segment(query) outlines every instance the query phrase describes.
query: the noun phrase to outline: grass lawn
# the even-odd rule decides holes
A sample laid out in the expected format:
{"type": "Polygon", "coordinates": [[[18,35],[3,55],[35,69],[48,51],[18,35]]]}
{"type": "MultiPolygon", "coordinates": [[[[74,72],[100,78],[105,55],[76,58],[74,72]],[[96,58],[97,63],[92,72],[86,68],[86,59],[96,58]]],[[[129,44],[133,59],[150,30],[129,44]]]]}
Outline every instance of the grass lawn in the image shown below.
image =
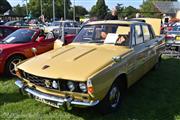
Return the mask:
{"type": "Polygon", "coordinates": [[[81,109],[75,108],[70,111],[66,111],[59,109],[53,108],[45,104],[36,101],[25,96],[20,95],[17,88],[14,83],[16,78],[10,79],[1,76],[0,79],[0,120],[7,119],[14,119],[23,120],[27,119],[34,120],[40,119],[45,120],[52,120],[56,119],[61,120],[180,120],[180,60],[170,59],[163,59],[162,63],[159,69],[155,71],[151,71],[132,87],[128,91],[128,93],[123,102],[121,108],[117,112],[103,116],[95,111],[94,109],[81,109]]]}

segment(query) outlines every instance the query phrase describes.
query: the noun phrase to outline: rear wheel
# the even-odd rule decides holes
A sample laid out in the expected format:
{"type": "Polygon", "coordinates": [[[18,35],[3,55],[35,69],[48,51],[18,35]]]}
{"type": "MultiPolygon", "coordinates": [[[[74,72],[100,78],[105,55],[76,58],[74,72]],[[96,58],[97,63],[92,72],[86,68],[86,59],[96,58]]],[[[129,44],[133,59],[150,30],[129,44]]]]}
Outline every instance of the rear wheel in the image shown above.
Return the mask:
{"type": "Polygon", "coordinates": [[[15,68],[16,64],[20,63],[20,62],[25,58],[21,56],[13,56],[9,58],[6,63],[5,68],[5,74],[8,76],[15,76],[16,74],[15,68]]]}

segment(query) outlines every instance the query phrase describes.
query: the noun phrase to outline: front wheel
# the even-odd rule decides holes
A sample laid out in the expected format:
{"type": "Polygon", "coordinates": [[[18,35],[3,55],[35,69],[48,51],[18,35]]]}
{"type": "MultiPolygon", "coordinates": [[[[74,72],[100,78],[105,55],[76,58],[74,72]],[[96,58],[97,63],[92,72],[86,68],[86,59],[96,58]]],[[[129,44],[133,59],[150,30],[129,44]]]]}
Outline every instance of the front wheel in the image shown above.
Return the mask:
{"type": "Polygon", "coordinates": [[[20,63],[20,62],[25,58],[21,56],[13,56],[9,58],[6,63],[5,68],[5,74],[8,76],[15,76],[16,74],[15,68],[16,64],[20,63]]]}
{"type": "Polygon", "coordinates": [[[122,93],[120,87],[116,81],[111,87],[108,93],[104,99],[99,103],[99,111],[104,114],[106,114],[117,110],[120,106],[122,97],[122,93]]]}

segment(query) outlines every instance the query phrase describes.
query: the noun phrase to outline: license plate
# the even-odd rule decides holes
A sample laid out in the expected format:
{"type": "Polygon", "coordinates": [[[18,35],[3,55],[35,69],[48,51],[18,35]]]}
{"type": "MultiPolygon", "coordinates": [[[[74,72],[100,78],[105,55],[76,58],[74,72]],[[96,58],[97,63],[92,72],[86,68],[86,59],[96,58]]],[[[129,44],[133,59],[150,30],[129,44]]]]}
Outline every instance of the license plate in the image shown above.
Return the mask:
{"type": "Polygon", "coordinates": [[[180,36],[176,36],[176,40],[180,40],[180,36]]]}
{"type": "Polygon", "coordinates": [[[48,100],[37,97],[35,97],[35,101],[36,100],[40,102],[44,103],[57,108],[60,108],[60,105],[57,103],[52,101],[48,101],[48,100]]]}

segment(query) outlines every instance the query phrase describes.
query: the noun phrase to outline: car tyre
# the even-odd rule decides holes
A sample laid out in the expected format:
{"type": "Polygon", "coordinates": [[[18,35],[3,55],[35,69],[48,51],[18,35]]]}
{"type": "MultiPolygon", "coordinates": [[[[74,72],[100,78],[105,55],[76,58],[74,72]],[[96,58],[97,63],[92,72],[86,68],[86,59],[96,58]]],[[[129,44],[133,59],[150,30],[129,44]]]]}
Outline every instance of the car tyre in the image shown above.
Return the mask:
{"type": "Polygon", "coordinates": [[[103,114],[107,114],[115,111],[119,108],[122,101],[122,95],[123,91],[121,90],[119,85],[118,82],[114,82],[110,89],[108,93],[102,101],[98,104],[98,108],[99,112],[103,114]]]}
{"type": "Polygon", "coordinates": [[[24,60],[24,57],[20,56],[13,56],[9,58],[6,63],[5,68],[5,74],[8,76],[15,76],[15,65],[19,63],[23,60],[24,60]]]}

